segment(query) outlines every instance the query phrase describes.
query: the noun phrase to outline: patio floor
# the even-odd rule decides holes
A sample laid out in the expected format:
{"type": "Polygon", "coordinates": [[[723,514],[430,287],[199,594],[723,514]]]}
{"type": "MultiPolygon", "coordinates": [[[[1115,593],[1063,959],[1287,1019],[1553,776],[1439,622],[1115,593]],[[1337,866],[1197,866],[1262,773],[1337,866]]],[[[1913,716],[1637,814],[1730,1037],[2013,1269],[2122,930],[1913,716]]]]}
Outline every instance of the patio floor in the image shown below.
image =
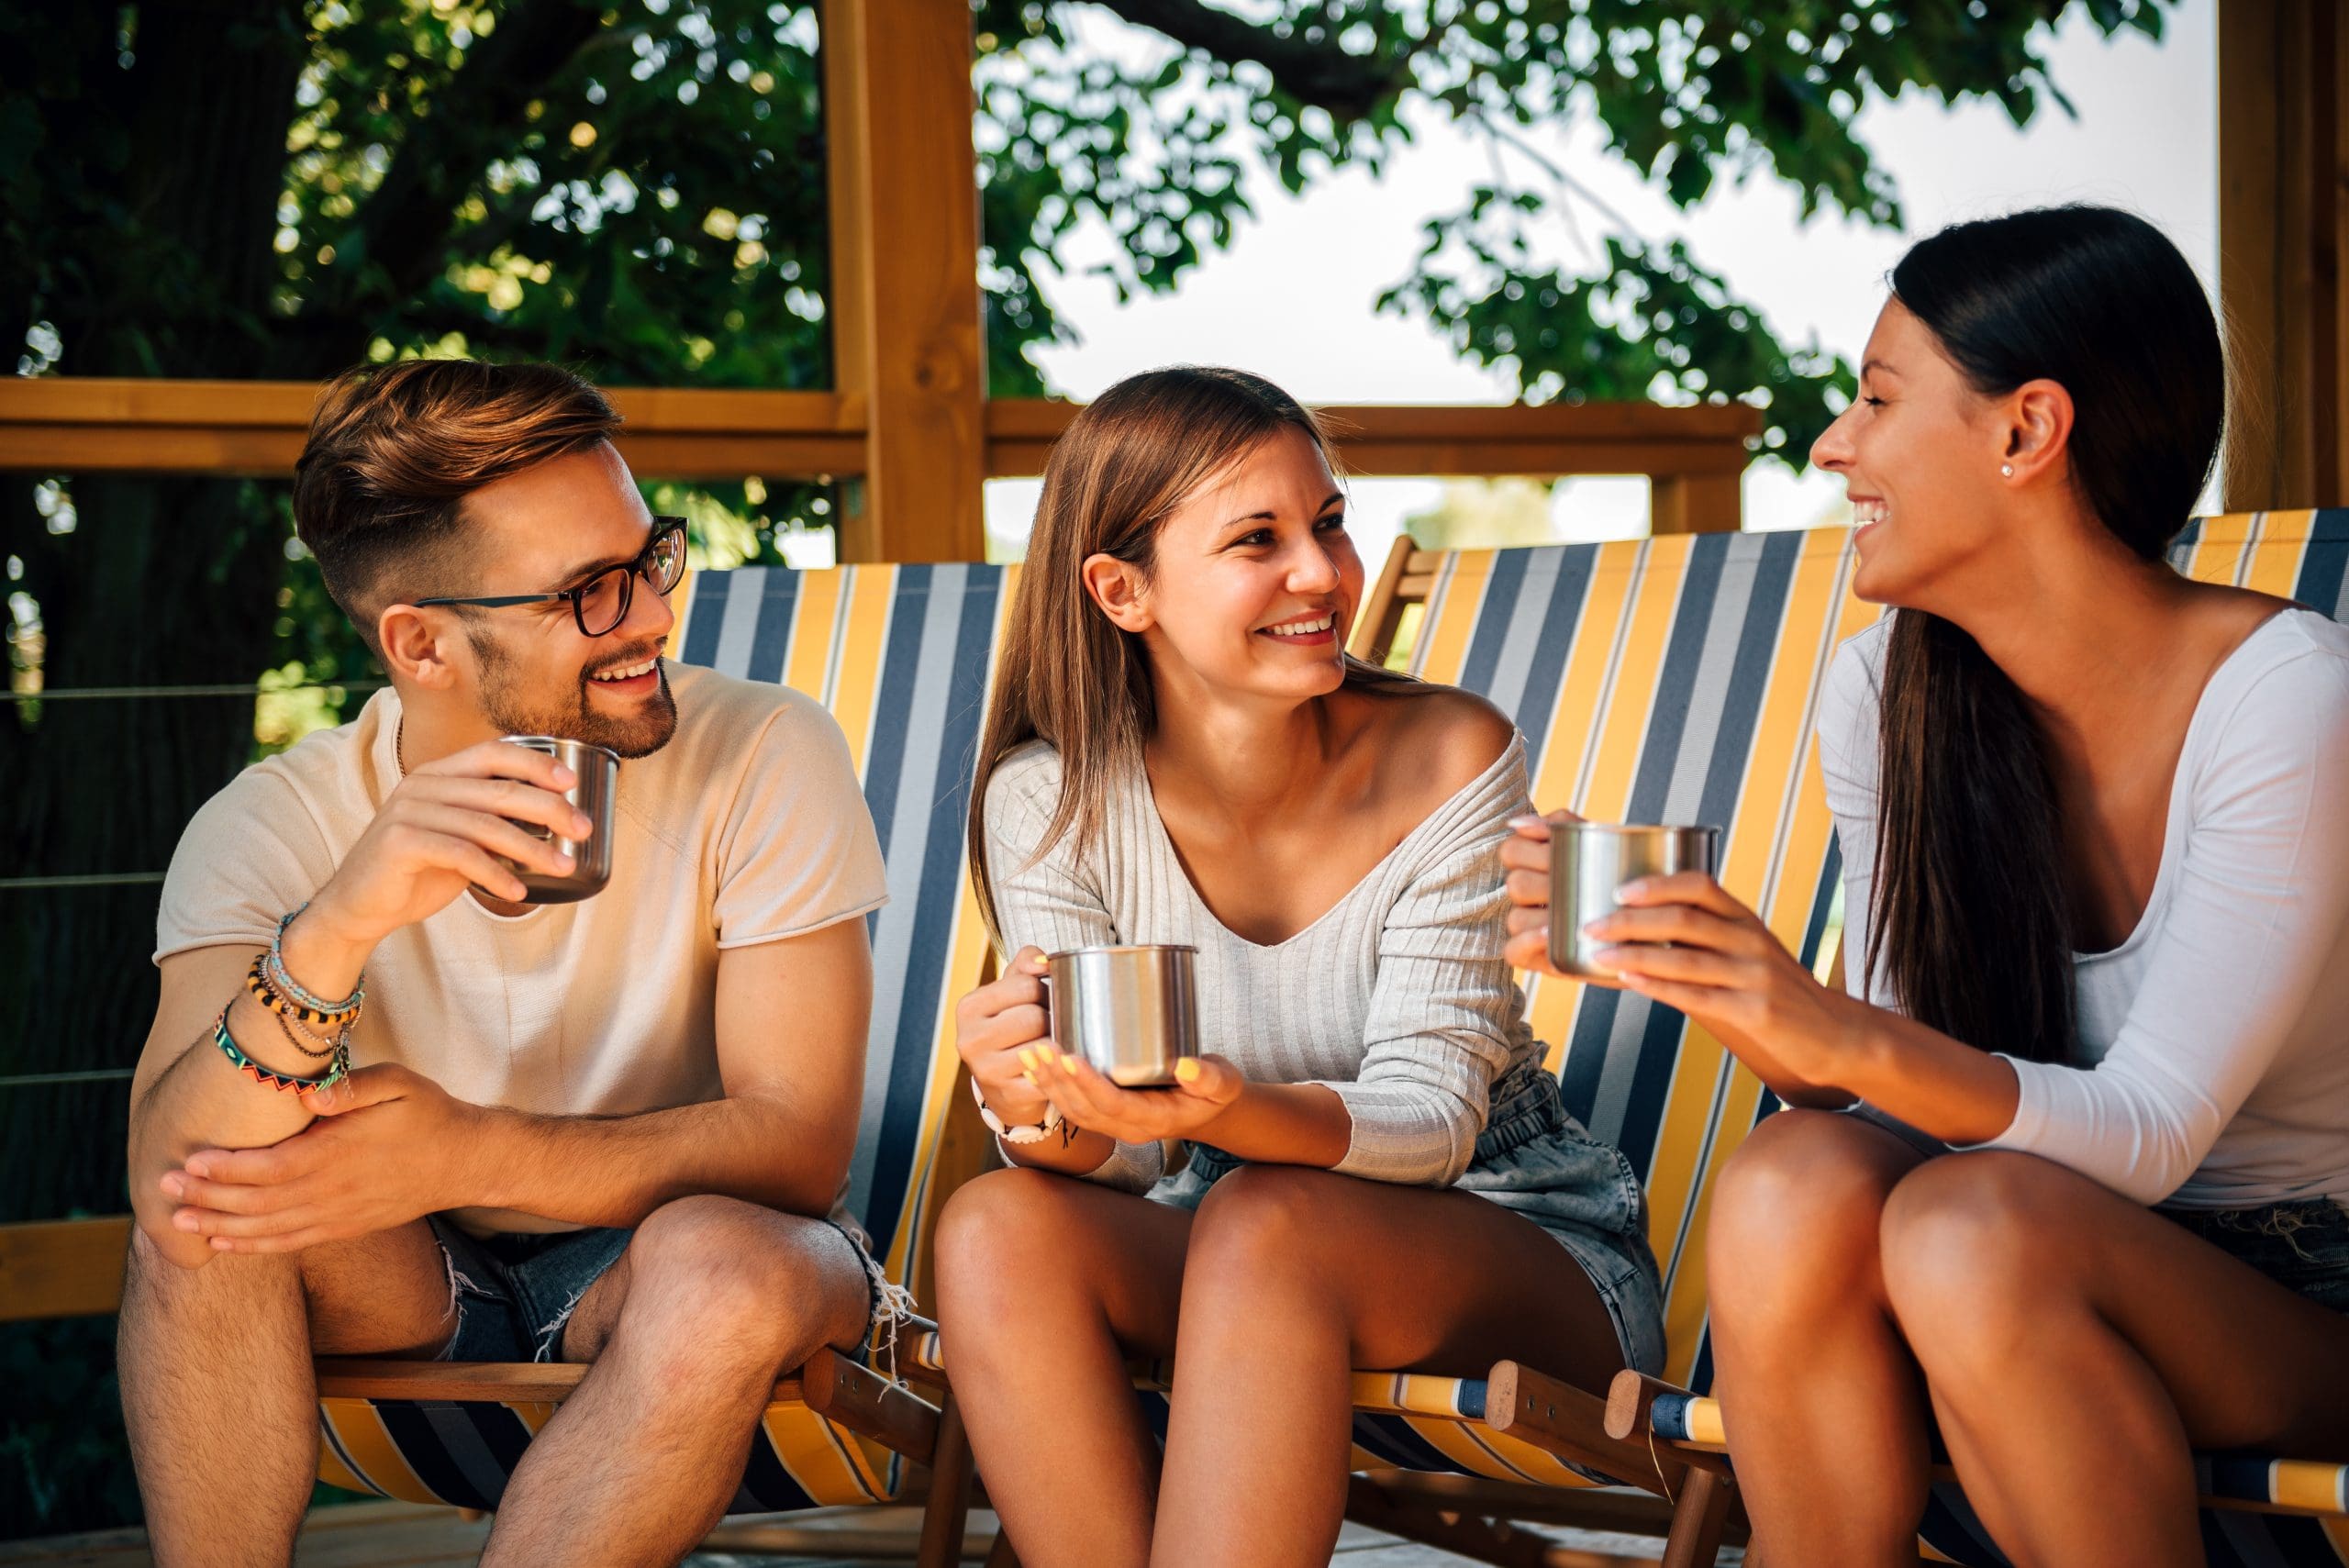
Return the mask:
{"type": "MultiPolygon", "coordinates": [[[[852,1568],[878,1562],[909,1562],[919,1518],[911,1508],[841,1510],[729,1520],[708,1549],[686,1560],[691,1568],[852,1568]],[[822,1536],[845,1532],[890,1538],[827,1550],[822,1536]]],[[[473,1562],[488,1532],[487,1520],[466,1521],[451,1509],[370,1503],[317,1508],[305,1528],[300,1552],[301,1568],[417,1568],[473,1562]]],[[[151,1562],[141,1530],[127,1529],[44,1540],[0,1542],[0,1564],[70,1568],[144,1568],[151,1562]]],[[[1546,1556],[1546,1568],[1653,1568],[1662,1545],[1652,1539],[1553,1529],[1541,1531],[1558,1543],[1546,1556]]],[[[1470,1560],[1348,1524],[1341,1535],[1332,1568],[1475,1568],[1470,1560]]],[[[973,1513],[970,1562],[979,1562],[996,1529],[992,1514],[973,1513]]],[[[1742,1554],[1724,1551],[1722,1563],[1736,1563],[1742,1554]]]]}

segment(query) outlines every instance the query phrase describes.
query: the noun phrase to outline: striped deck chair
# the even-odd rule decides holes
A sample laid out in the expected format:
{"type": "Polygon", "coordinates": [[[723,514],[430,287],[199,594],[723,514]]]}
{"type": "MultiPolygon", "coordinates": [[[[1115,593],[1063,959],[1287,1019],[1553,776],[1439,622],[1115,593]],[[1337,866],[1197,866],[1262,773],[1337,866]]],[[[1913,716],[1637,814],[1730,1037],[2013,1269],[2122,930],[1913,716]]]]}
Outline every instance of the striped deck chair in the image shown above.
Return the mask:
{"type": "MultiPolygon", "coordinates": [[[[1564,1066],[1567,1104],[1601,1135],[1618,1138],[1647,1171],[1652,1237],[1667,1271],[1670,1385],[1623,1373],[1609,1404],[1608,1431],[1700,1463],[1726,1452],[1719,1405],[1697,1394],[1710,1383],[1701,1246],[1707,1186],[1728,1152],[1774,1104],[1744,1069],[1723,1062],[1719,1047],[1661,1009],[1638,1016],[1597,990],[1575,998],[1554,981],[1535,997],[1536,1024],[1572,1041],[1564,1066]]],[[[1787,762],[1759,739],[1776,720],[1776,702],[1733,671],[1710,669],[1675,623],[1638,767],[1639,781],[1661,773],[1645,753],[1676,723],[1670,709],[1686,706],[1690,726],[1719,728],[1719,744],[1681,738],[1666,793],[1631,784],[1630,816],[1715,821],[1713,784],[1742,765],[1749,772],[1728,848],[1728,886],[1742,895],[1764,893],[1773,926],[1809,961],[1815,958],[1838,866],[1831,848],[1821,849],[1825,817],[1810,745],[1787,762]],[[1752,744],[1740,739],[1736,713],[1757,699],[1765,716],[1752,744]],[[1775,803],[1769,776],[1801,773],[1798,797],[1775,803]],[[1784,824],[1774,845],[1765,819],[1774,809],[1784,824]],[[1754,840],[1744,838],[1746,811],[1754,810],[1754,840]],[[1709,757],[1701,787],[1692,760],[1709,757]]],[[[2341,1568],[2349,1562],[2349,1465],[2252,1454],[2199,1455],[2205,1551],[2213,1568],[2341,1568]]],[[[2338,618],[2349,609],[2349,510],[2239,514],[2199,519],[2179,539],[2171,561],[2188,576],[2274,593],[2338,618]]],[[[1770,551],[1795,550],[1797,579],[1826,578],[1844,536],[1841,532],[1698,541],[1683,615],[1703,613],[1709,650],[1729,636],[1766,640],[1771,630],[1729,596],[1734,559],[1751,560],[1757,583],[1771,578],[1770,551]],[[1720,589],[1698,596],[1697,560],[1724,550],[1720,589]]],[[[2005,1567],[1945,1465],[1939,1468],[1920,1548],[1930,1561],[2005,1567]]],[[[1602,749],[1602,757],[1554,773],[1546,756],[1535,796],[1547,805],[1578,800],[1603,816],[1619,798],[1611,782],[1628,761],[1602,749]]],[[[1818,626],[1832,620],[1839,639],[1874,615],[1856,602],[1826,610],[1798,588],[1787,605],[1772,687],[1786,680],[1818,626]]],[[[1431,606],[1438,640],[1424,666],[1439,679],[1452,668],[1446,646],[1465,646],[1461,673],[1473,685],[1508,664],[1507,654],[1477,663],[1475,647],[1517,646],[1484,630],[1454,632],[1431,606]]],[[[1640,684],[1621,681],[1609,695],[1610,706],[1642,701],[1640,684]]],[[[1571,677],[1558,710],[1561,721],[1578,721],[1571,677]]],[[[1494,567],[1486,596],[1499,590],[1504,568],[1494,567]]],[[[1562,571],[1552,597],[1574,592],[1562,571]]],[[[1506,681],[1483,688],[1506,698],[1506,681]]]]}
{"type": "MultiPolygon", "coordinates": [[[[980,975],[987,941],[965,876],[963,831],[973,759],[1009,573],[993,566],[866,565],[808,573],[770,568],[696,573],[671,645],[673,655],[751,680],[785,683],[822,701],[844,728],[885,851],[890,903],[871,918],[875,995],[850,1202],[880,1248],[889,1278],[919,1293],[927,1270],[930,1222],[951,1187],[992,1154],[975,1118],[957,1118],[951,1006],[980,975]]],[[[528,1442],[584,1369],[555,1366],[460,1366],[349,1361],[321,1362],[322,1478],[342,1487],[397,1498],[492,1509],[528,1442]]],[[[891,1379],[849,1358],[823,1352],[777,1387],[730,1512],[765,1512],[895,1499],[907,1461],[929,1462],[938,1437],[938,1411],[891,1379]]]]}

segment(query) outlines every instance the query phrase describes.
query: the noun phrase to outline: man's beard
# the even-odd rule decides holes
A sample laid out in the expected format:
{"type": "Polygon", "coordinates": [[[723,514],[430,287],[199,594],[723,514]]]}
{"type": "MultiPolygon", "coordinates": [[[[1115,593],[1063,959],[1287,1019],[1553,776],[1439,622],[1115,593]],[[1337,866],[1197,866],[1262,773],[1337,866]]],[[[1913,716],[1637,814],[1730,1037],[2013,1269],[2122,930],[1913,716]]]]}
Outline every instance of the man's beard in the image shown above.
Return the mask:
{"type": "Polygon", "coordinates": [[[535,699],[519,687],[511,661],[490,637],[475,631],[468,636],[481,670],[480,705],[486,720],[505,735],[544,734],[606,746],[625,759],[641,758],[660,750],[674,737],[678,714],[666,675],[665,662],[657,669],[658,691],[630,717],[618,717],[596,711],[589,687],[590,676],[583,670],[570,705],[545,696],[535,699]]]}

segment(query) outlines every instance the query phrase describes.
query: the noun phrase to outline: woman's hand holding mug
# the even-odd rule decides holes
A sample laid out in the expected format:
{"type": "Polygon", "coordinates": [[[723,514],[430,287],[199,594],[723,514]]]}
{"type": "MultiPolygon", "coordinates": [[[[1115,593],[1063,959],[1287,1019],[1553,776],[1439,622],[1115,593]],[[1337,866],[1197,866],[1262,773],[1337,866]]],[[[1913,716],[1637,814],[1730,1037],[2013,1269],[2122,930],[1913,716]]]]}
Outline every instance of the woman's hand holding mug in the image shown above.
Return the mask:
{"type": "Polygon", "coordinates": [[[1044,990],[1045,959],[1041,950],[1031,945],[1017,951],[998,978],[966,994],[956,1005],[956,1047],[990,1108],[1008,1127],[1036,1126],[1044,1120],[1050,1096],[1042,1086],[1037,1066],[1044,1057],[1059,1055],[1050,1038],[1044,990]]]}
{"type": "MultiPolygon", "coordinates": [[[[1831,1085],[1850,1067],[1865,1037],[1859,1004],[1818,982],[1753,913],[1703,872],[1685,872],[1631,881],[1617,894],[1620,908],[1586,926],[1587,936],[1608,943],[1596,956],[1611,976],[1574,976],[1590,984],[1631,991],[1677,1009],[1699,1023],[1773,1086],[1831,1085]]],[[[1552,879],[1551,827],[1583,820],[1562,812],[1512,819],[1514,834],[1500,846],[1508,902],[1507,958],[1519,968],[1556,975],[1550,959],[1552,879]]]]}

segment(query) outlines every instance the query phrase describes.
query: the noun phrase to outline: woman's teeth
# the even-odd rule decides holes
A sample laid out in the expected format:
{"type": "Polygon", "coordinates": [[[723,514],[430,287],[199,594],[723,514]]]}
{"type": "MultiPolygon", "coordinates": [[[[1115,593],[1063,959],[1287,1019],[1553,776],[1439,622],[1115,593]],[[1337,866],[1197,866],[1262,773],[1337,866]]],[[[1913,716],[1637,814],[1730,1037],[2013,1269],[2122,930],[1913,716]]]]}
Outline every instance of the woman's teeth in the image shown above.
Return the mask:
{"type": "Polygon", "coordinates": [[[1855,526],[1865,526],[1885,521],[1888,516],[1888,505],[1881,500],[1868,500],[1853,503],[1853,516],[1855,526]]]}
{"type": "Polygon", "coordinates": [[[659,657],[655,657],[638,663],[620,668],[595,673],[590,678],[597,682],[615,683],[640,677],[653,671],[659,663],[659,657]]]}
{"type": "Polygon", "coordinates": [[[1265,635],[1292,638],[1315,635],[1330,629],[1334,623],[1334,615],[1325,614],[1319,617],[1289,622],[1261,628],[1265,635]]]}

